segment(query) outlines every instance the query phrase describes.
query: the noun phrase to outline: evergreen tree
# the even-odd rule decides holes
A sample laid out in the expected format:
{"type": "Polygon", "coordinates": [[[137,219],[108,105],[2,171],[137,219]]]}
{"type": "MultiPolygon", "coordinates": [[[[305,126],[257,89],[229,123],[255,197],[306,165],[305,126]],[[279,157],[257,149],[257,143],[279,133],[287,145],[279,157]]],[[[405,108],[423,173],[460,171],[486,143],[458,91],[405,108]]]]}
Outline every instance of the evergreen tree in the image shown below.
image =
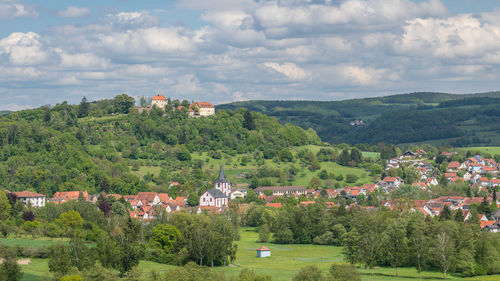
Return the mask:
{"type": "Polygon", "coordinates": [[[339,157],[339,164],[343,165],[344,166],[348,166],[351,160],[349,152],[347,148],[345,148],[341,153],[339,157]]]}
{"type": "Polygon", "coordinates": [[[450,208],[446,205],[445,205],[442,210],[440,216],[440,220],[442,221],[451,220],[452,218],[452,214],[450,208]]]}
{"type": "Polygon", "coordinates": [[[351,149],[350,156],[350,161],[354,161],[356,165],[357,165],[362,162],[362,154],[360,150],[357,148],[355,147],[351,149]]]}
{"type": "Polygon", "coordinates": [[[255,121],[250,111],[246,110],[244,113],[243,127],[249,130],[254,130],[256,127],[255,121]]]}
{"type": "Polygon", "coordinates": [[[78,116],[81,117],[79,118],[88,116],[90,110],[90,106],[89,102],[88,102],[86,97],[83,97],[80,103],[78,111],[78,116]]]}

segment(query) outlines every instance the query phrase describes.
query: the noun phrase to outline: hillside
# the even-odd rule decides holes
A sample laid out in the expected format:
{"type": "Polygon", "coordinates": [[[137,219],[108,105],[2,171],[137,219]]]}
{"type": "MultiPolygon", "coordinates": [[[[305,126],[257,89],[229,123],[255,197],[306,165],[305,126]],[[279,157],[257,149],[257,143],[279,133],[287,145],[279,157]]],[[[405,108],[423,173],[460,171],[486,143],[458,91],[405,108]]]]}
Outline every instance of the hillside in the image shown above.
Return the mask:
{"type": "Polygon", "coordinates": [[[50,195],[57,191],[76,190],[88,190],[90,194],[102,191],[124,194],[134,194],[140,191],[150,190],[167,191],[171,181],[180,182],[185,190],[168,190],[173,196],[210,188],[218,165],[230,158],[238,164],[250,165],[256,159],[262,159],[263,163],[274,161],[280,162],[280,153],[286,156],[289,151],[304,145],[321,144],[321,140],[313,130],[305,130],[292,125],[282,125],[274,118],[258,113],[251,114],[256,129],[250,130],[244,127],[244,110],[230,111],[219,111],[215,116],[206,118],[188,118],[186,111],[153,109],[149,114],[140,114],[130,105],[123,108],[120,99],[104,100],[82,106],[62,103],[50,108],[44,107],[16,112],[0,118],[0,176],[1,188],[16,191],[25,189],[50,195]],[[250,160],[240,160],[245,155],[249,155],[250,160]],[[199,155],[204,155],[202,162],[199,155]]]}
{"type": "Polygon", "coordinates": [[[427,92],[395,95],[382,97],[337,101],[249,101],[218,105],[218,109],[234,109],[245,107],[252,111],[257,111],[272,116],[276,116],[281,123],[291,123],[306,128],[313,128],[324,141],[335,143],[366,143],[375,144],[381,142],[397,144],[427,142],[437,145],[448,144],[457,146],[476,145],[492,145],[500,143],[500,112],[497,108],[500,104],[500,92],[461,95],[441,93],[433,93],[427,92]],[[350,121],[361,120],[367,125],[361,126],[351,126],[350,121]]]}

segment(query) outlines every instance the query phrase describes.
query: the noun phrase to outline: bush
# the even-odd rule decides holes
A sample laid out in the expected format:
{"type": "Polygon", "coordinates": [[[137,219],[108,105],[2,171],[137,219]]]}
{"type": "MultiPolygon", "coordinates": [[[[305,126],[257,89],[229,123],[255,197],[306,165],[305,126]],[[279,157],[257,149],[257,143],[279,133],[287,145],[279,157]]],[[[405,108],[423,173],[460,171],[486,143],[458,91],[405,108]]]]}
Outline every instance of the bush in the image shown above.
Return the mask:
{"type": "Polygon", "coordinates": [[[313,265],[309,265],[299,270],[300,271],[293,277],[293,281],[320,281],[325,280],[322,275],[321,271],[317,266],[313,265]]]}
{"type": "Polygon", "coordinates": [[[361,281],[361,277],[359,273],[356,268],[352,265],[346,264],[332,264],[329,271],[329,280],[334,281],[361,281]]]}
{"type": "Polygon", "coordinates": [[[349,174],[347,175],[346,176],[346,182],[349,183],[354,183],[360,178],[357,175],[349,174]]]}
{"type": "Polygon", "coordinates": [[[314,244],[323,245],[330,245],[334,243],[333,233],[329,231],[325,232],[325,233],[314,238],[313,241],[314,244]]]}

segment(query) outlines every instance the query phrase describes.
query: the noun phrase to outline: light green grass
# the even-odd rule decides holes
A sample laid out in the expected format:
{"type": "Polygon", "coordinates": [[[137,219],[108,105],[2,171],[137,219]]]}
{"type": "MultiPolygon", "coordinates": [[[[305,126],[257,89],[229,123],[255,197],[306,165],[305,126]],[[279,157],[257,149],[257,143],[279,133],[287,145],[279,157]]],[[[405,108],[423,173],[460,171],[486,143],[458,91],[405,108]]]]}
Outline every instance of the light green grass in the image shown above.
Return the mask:
{"type": "Polygon", "coordinates": [[[367,152],[363,151],[362,154],[363,157],[372,159],[376,160],[376,159],[380,158],[380,152],[367,152]]]}
{"type": "MultiPolygon", "coordinates": [[[[269,243],[257,243],[258,235],[256,228],[241,228],[241,240],[236,242],[238,245],[238,250],[236,259],[233,263],[235,267],[218,267],[211,270],[218,272],[223,272],[228,275],[235,275],[239,274],[241,270],[246,268],[254,270],[259,273],[272,276],[274,281],[290,281],[293,277],[301,268],[311,264],[318,266],[322,271],[326,273],[332,263],[339,263],[343,262],[343,257],[341,251],[341,247],[331,246],[309,245],[299,245],[293,244],[281,245],[269,243]],[[256,249],[263,245],[271,249],[271,257],[261,258],[256,258],[256,249]]],[[[393,268],[374,268],[374,276],[370,276],[370,270],[358,265],[357,268],[361,273],[364,280],[418,280],[418,272],[413,268],[399,268],[399,278],[394,277],[395,272],[393,268]]],[[[32,259],[30,265],[23,265],[22,268],[25,273],[23,281],[38,281],[42,280],[43,276],[49,274],[48,267],[48,259],[32,259]]],[[[161,273],[174,267],[173,266],[146,261],[141,261],[139,266],[143,271],[145,277],[153,270],[161,273]]],[[[482,276],[470,278],[461,278],[460,276],[448,275],[447,280],[464,280],[475,281],[486,280],[484,281],[500,280],[500,275],[490,276],[482,276]]],[[[423,280],[442,280],[442,272],[423,272],[422,275],[423,280]]]]}
{"type": "Polygon", "coordinates": [[[469,147],[457,148],[456,150],[458,151],[467,152],[467,151],[483,153],[488,153],[492,155],[493,157],[495,154],[499,154],[500,156],[500,146],[493,146],[489,147],[483,146],[485,147],[469,147]]]}
{"type": "Polygon", "coordinates": [[[61,243],[66,243],[67,239],[55,238],[52,241],[50,238],[46,237],[39,237],[35,239],[31,239],[29,236],[25,237],[16,238],[16,237],[11,236],[7,238],[0,238],[0,243],[9,246],[17,246],[17,245],[25,247],[31,247],[48,246],[55,245],[61,243]]]}

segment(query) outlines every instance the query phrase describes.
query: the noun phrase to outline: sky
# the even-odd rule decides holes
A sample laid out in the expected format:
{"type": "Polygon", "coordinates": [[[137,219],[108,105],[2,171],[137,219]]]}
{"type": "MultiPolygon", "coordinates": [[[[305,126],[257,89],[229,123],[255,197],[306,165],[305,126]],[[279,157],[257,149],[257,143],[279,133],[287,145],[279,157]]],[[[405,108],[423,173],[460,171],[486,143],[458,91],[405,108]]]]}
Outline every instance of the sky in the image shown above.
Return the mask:
{"type": "Polygon", "coordinates": [[[0,0],[0,110],[18,110],[66,102],[77,104],[84,95],[89,100],[107,99],[123,92],[135,97],[160,94],[173,98],[212,102],[216,104],[248,100],[338,100],[423,91],[470,93],[500,90],[500,1],[496,0],[189,0],[168,1],[107,0],[65,1],[0,0]]]}

